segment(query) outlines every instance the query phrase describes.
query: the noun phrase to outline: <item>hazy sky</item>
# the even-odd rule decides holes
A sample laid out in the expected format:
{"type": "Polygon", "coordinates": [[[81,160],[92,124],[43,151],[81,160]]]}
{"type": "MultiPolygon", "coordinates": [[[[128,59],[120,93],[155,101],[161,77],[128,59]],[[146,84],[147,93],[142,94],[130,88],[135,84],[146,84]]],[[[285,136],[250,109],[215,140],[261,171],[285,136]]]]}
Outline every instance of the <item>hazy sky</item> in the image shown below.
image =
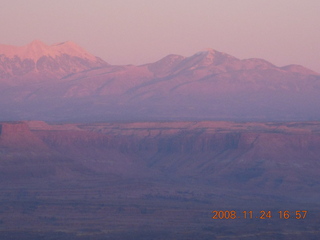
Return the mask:
{"type": "Polygon", "coordinates": [[[279,66],[287,65],[291,63],[303,65],[320,73],[320,0],[0,0],[0,43],[15,45],[24,45],[35,39],[39,39],[48,44],[52,44],[69,40],[75,42],[93,54],[102,58],[112,64],[139,64],[153,62],[171,53],[189,56],[205,48],[209,48],[228,53],[242,59],[254,57],[263,58],[279,66]]]}

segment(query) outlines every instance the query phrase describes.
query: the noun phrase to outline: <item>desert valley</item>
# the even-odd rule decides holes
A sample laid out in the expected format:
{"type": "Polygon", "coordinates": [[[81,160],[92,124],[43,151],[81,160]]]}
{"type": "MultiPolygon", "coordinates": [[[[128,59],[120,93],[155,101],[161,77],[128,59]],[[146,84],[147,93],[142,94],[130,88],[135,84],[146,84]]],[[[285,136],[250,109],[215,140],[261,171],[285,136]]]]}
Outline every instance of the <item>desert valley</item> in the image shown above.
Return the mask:
{"type": "Polygon", "coordinates": [[[90,54],[73,42],[65,42],[49,46],[37,40],[23,47],[0,45],[0,238],[29,240],[48,239],[304,239],[317,239],[320,234],[320,175],[320,111],[320,74],[298,65],[276,66],[262,59],[238,59],[230,55],[210,49],[203,50],[189,57],[171,54],[153,63],[141,65],[112,65],[90,54]],[[214,211],[236,213],[232,219],[222,215],[214,219],[214,211]]]}

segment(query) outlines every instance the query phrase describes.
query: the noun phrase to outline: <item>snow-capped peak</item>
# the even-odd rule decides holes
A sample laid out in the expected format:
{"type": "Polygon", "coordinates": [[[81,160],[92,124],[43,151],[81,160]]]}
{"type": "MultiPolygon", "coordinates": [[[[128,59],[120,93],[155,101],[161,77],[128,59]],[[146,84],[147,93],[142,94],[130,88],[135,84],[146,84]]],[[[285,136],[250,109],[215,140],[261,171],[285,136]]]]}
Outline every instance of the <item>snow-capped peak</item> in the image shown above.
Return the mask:
{"type": "Polygon", "coordinates": [[[217,57],[219,58],[220,54],[221,55],[223,54],[211,48],[206,48],[196,53],[195,55],[191,56],[192,57],[194,56],[198,58],[199,57],[203,58],[202,59],[202,61],[201,65],[205,66],[210,65],[214,63],[217,57]]]}
{"type": "Polygon", "coordinates": [[[96,57],[88,53],[76,44],[70,41],[65,42],[56,44],[49,46],[39,40],[35,40],[30,43],[24,46],[0,45],[0,55],[2,54],[9,58],[13,58],[16,56],[22,59],[31,59],[36,61],[43,56],[48,56],[53,57],[59,56],[65,54],[78,57],[83,58],[94,61],[96,60],[96,57]]]}
{"type": "Polygon", "coordinates": [[[196,55],[208,55],[209,54],[213,55],[218,52],[211,48],[206,48],[204,49],[203,49],[195,54],[196,55]]]}

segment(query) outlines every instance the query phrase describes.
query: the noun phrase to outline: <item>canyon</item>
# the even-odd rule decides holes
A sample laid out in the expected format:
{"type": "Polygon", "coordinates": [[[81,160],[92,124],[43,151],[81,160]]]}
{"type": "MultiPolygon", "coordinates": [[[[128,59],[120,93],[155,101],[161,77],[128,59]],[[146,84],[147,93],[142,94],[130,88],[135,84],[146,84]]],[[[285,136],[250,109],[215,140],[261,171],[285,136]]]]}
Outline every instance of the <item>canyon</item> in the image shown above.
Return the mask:
{"type": "Polygon", "coordinates": [[[277,66],[263,59],[241,59],[213,49],[205,49],[187,57],[173,54],[168,55],[158,61],[141,65],[113,65],[91,54],[71,41],[49,45],[36,40],[24,46],[0,45],[0,238],[5,240],[76,239],[211,239],[283,239],[317,239],[320,234],[319,202],[320,196],[320,117],[319,106],[320,74],[299,65],[277,66]],[[214,219],[214,211],[221,213],[234,212],[233,218],[214,219]],[[301,219],[300,212],[307,214],[301,219]]]}
{"type": "Polygon", "coordinates": [[[178,239],[191,239],[197,236],[202,239],[228,238],[236,234],[251,239],[264,239],[280,237],[284,239],[300,238],[307,239],[319,233],[318,203],[320,186],[319,170],[320,142],[320,122],[215,122],[211,121],[159,122],[129,122],[49,124],[41,121],[25,121],[23,122],[1,122],[0,146],[1,206],[0,234],[6,239],[18,238],[23,239],[41,239],[41,236],[64,239],[127,239],[135,238],[148,239],[162,239],[174,237],[178,239]],[[211,218],[214,210],[235,210],[240,217],[242,212],[252,210],[256,214],[263,210],[273,211],[273,219],[253,219],[215,220],[211,218]],[[309,211],[306,219],[280,219],[277,212],[282,210],[298,211],[303,210],[309,211]]]}

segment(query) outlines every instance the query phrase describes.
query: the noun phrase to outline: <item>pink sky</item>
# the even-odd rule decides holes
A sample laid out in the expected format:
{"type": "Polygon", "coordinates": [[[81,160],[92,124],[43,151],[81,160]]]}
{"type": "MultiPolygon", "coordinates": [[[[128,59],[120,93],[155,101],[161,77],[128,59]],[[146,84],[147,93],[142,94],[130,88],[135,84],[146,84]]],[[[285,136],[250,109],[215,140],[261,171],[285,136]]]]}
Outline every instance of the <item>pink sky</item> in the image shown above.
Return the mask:
{"type": "Polygon", "coordinates": [[[72,40],[90,52],[112,64],[141,64],[156,61],[165,56],[172,53],[189,56],[205,48],[209,48],[228,53],[241,59],[254,57],[263,58],[279,66],[290,64],[300,64],[320,73],[320,0],[314,0],[89,0],[0,0],[0,30],[1,34],[0,43],[22,46],[37,38],[48,44],[72,40]]]}

